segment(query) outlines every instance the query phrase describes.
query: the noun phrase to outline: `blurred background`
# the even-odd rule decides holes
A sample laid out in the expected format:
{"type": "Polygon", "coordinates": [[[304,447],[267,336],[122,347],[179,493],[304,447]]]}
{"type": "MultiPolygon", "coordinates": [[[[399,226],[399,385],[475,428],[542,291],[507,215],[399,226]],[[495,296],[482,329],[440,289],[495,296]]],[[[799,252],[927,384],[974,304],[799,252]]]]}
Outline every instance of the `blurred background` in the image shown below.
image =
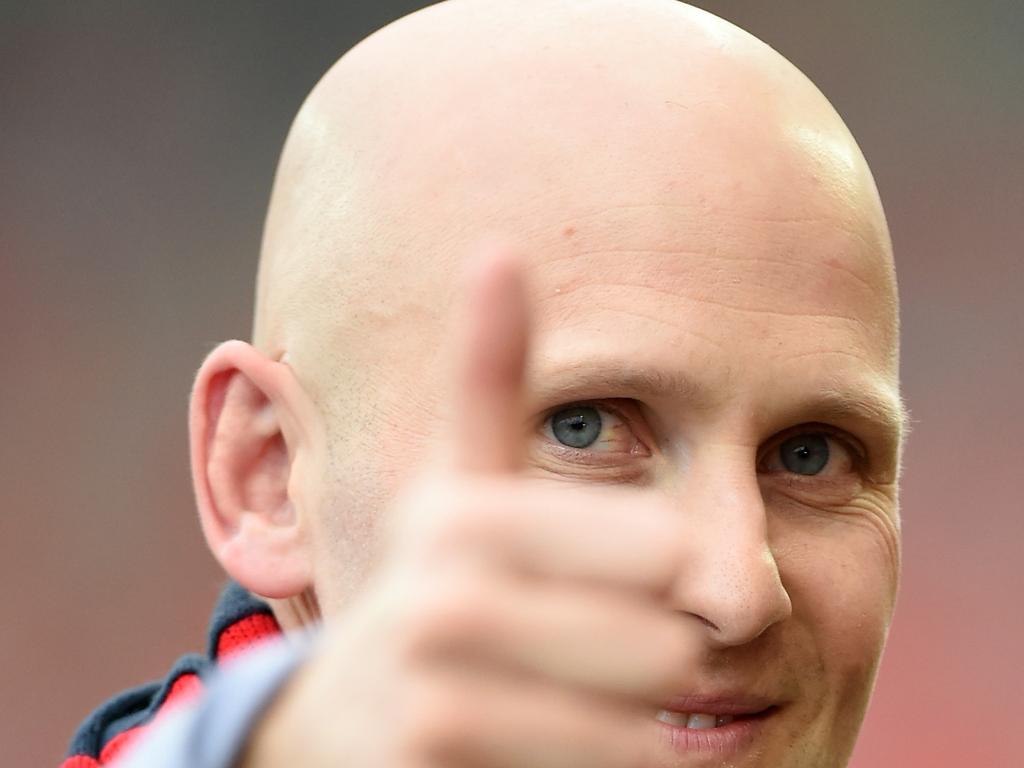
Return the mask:
{"type": "MultiPolygon", "coordinates": [[[[180,653],[203,647],[206,619],[222,580],[199,535],[187,473],[186,404],[192,375],[206,352],[220,339],[248,336],[259,237],[277,155],[294,111],[319,76],[346,49],[377,28],[427,2],[152,2],[0,0],[0,474],[0,585],[0,759],[5,766],[56,766],[77,723],[109,694],[162,674],[180,653]]],[[[1024,419],[1024,4],[1017,0],[699,0],[695,3],[753,32],[789,58],[819,85],[851,126],[875,172],[895,239],[903,305],[904,388],[914,417],[903,500],[906,558],[901,601],[872,709],[854,760],[854,766],[1024,766],[1017,719],[1024,708],[1024,611],[1022,607],[1024,419]]]]}

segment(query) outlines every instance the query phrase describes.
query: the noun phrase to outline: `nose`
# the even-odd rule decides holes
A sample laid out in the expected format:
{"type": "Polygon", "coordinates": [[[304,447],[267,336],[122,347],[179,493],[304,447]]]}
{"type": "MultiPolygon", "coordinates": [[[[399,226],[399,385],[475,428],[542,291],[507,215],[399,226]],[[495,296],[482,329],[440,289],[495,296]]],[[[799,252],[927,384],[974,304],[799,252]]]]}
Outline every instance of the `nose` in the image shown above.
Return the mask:
{"type": "Polygon", "coordinates": [[[753,641],[772,626],[787,619],[792,614],[792,603],[783,583],[768,537],[768,520],[755,469],[749,459],[735,455],[702,458],[693,462],[673,502],[686,523],[680,554],[678,576],[672,596],[674,609],[697,618],[706,626],[709,643],[718,647],[737,646],[753,641]]]}

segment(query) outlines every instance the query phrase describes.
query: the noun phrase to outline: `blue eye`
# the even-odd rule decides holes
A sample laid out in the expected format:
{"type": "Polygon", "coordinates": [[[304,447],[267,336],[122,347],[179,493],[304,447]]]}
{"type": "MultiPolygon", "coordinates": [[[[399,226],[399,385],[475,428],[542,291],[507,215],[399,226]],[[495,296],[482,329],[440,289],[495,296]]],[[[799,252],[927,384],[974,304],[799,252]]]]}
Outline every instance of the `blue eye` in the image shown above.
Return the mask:
{"type": "Polygon", "coordinates": [[[818,434],[805,434],[795,436],[784,441],[779,447],[779,458],[783,467],[790,472],[801,475],[817,475],[828,465],[830,457],[829,442],[826,435],[818,434]]]}
{"type": "Polygon", "coordinates": [[[569,447],[580,449],[586,448],[594,444],[601,435],[602,427],[602,420],[600,414],[596,408],[588,406],[574,406],[555,412],[551,417],[551,433],[557,441],[569,447]]]}

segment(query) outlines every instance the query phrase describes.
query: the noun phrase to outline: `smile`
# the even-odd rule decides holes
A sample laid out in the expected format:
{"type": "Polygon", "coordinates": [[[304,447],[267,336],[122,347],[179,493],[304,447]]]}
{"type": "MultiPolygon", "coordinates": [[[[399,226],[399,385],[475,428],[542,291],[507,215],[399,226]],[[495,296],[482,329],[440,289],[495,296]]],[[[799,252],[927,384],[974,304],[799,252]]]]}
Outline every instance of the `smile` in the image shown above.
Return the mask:
{"type": "Polygon", "coordinates": [[[750,704],[707,702],[700,712],[696,706],[682,707],[675,705],[671,708],[658,711],[656,718],[663,724],[662,733],[663,737],[677,754],[703,754],[716,757],[735,756],[748,748],[755,742],[767,723],[778,711],[778,706],[767,704],[750,704]]]}

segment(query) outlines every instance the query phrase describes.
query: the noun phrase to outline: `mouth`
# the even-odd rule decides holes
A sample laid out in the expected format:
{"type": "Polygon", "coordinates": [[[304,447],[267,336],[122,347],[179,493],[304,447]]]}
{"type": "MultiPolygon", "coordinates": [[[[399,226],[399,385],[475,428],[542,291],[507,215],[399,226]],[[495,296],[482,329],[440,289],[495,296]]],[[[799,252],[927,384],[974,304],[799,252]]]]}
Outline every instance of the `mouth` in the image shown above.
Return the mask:
{"type": "Polygon", "coordinates": [[[657,713],[657,718],[662,724],[662,736],[677,754],[703,754],[718,757],[734,757],[752,746],[768,723],[774,718],[779,710],[779,705],[766,700],[695,697],[679,697],[657,713]]]}

